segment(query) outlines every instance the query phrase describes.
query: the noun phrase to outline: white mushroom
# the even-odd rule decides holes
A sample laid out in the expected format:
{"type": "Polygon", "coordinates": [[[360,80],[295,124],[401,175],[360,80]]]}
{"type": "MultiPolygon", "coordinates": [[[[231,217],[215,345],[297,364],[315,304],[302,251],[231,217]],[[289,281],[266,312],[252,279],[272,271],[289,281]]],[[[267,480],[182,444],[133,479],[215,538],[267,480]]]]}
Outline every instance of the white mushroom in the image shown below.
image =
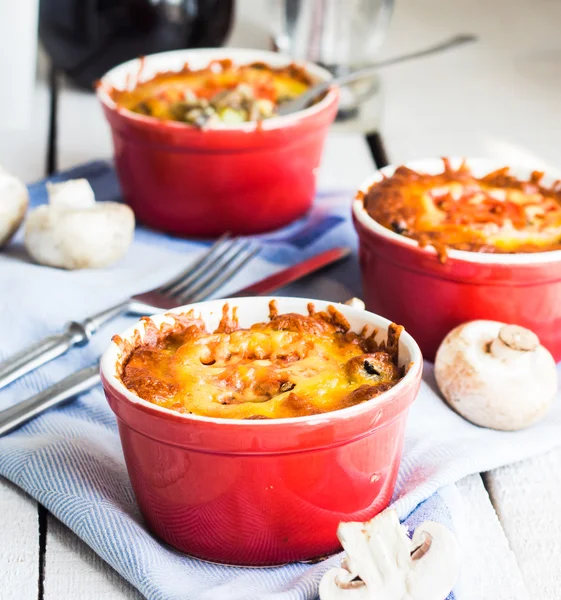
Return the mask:
{"type": "Polygon", "coordinates": [[[23,220],[28,206],[29,198],[27,187],[17,178],[0,167],[0,247],[7,243],[17,231],[23,220]]]}
{"type": "Polygon", "coordinates": [[[128,206],[113,202],[102,202],[96,203],[93,190],[86,179],[78,179],[65,182],[47,185],[49,204],[41,206],[30,212],[25,227],[25,242],[28,252],[38,263],[67,269],[96,268],[104,267],[122,258],[128,250],[133,238],[135,221],[133,212],[128,206]]]}
{"type": "Polygon", "coordinates": [[[478,320],[462,324],[448,334],[437,351],[435,362],[435,377],[441,392],[448,404],[466,419],[480,426],[502,430],[516,430],[526,427],[540,419],[548,410],[557,392],[557,374],[555,362],[550,353],[540,344],[537,336],[528,329],[495,321],[478,320]]]}
{"type": "Polygon", "coordinates": [[[320,583],[320,600],[444,600],[453,588],[458,575],[460,564],[459,547],[453,534],[443,525],[433,522],[425,522],[416,529],[411,540],[407,534],[406,529],[400,525],[395,509],[388,509],[366,523],[340,523],[338,530],[338,536],[347,555],[340,568],[332,569],[325,574],[320,583]]]}
{"type": "Polygon", "coordinates": [[[361,299],[354,297],[353,297],[343,303],[346,305],[361,310],[365,310],[365,304],[361,299]]]}

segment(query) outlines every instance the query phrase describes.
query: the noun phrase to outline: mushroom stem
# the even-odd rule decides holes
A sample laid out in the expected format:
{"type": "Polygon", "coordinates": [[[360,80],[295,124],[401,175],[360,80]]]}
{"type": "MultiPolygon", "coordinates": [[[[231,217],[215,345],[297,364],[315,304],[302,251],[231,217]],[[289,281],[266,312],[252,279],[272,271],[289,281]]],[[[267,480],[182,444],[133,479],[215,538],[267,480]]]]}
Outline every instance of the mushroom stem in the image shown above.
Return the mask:
{"type": "Polygon", "coordinates": [[[523,351],[534,351],[539,345],[539,338],[535,333],[527,329],[517,325],[505,325],[499,332],[499,338],[503,343],[514,350],[523,351]]]}
{"type": "Polygon", "coordinates": [[[522,354],[535,351],[539,345],[539,339],[533,332],[518,325],[505,325],[499,330],[498,335],[490,344],[490,351],[493,356],[497,358],[509,361],[514,359],[522,354]]]}

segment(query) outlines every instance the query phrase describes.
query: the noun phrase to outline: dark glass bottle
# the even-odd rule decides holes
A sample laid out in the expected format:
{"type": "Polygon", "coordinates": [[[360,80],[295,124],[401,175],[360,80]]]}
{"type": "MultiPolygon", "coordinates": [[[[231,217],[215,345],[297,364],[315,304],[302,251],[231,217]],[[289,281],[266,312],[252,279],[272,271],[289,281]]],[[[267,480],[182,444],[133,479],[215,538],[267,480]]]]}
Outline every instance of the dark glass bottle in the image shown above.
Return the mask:
{"type": "Polygon", "coordinates": [[[234,8],[234,0],[40,0],[39,29],[40,39],[55,68],[63,72],[78,86],[89,88],[108,70],[119,63],[143,55],[175,49],[219,46],[223,44],[230,30],[234,8]]]}

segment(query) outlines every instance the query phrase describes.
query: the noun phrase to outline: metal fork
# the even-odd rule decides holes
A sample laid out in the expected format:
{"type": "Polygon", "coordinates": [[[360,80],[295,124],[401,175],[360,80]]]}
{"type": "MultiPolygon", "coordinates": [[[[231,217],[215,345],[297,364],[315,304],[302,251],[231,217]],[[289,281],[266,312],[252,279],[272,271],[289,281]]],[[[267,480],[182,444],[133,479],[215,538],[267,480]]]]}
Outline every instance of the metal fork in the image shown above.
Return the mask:
{"type": "Polygon", "coordinates": [[[110,320],[124,313],[144,315],[148,315],[184,304],[198,301],[208,297],[235,275],[261,250],[251,240],[232,239],[226,234],[217,240],[202,257],[164,284],[152,290],[135,295],[120,303],[81,321],[72,321],[67,323],[62,333],[49,336],[17,353],[0,364],[0,389],[25,374],[61,355],[74,346],[85,346],[99,329],[110,320]]]}

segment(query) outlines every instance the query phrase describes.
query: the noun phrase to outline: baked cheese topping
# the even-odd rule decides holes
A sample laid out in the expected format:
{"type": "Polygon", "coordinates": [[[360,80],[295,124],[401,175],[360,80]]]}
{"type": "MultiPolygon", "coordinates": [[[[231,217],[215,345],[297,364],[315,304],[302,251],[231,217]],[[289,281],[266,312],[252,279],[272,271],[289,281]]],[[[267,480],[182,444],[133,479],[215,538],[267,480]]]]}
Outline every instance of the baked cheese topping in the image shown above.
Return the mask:
{"type": "Polygon", "coordinates": [[[455,170],[444,159],[444,171],[436,176],[414,171],[406,167],[399,167],[393,175],[373,185],[363,197],[364,206],[371,217],[387,228],[418,241],[420,245],[433,245],[444,259],[446,248],[481,252],[510,253],[540,252],[561,249],[561,185],[558,181],[550,189],[541,185],[543,173],[535,171],[527,181],[519,180],[509,174],[509,168],[505,167],[480,178],[475,177],[465,163],[455,170]]]}
{"type": "Polygon", "coordinates": [[[393,325],[389,328],[387,342],[380,345],[375,342],[373,335],[352,333],[346,319],[331,306],[327,312],[316,312],[311,304],[308,315],[277,313],[276,305],[272,303],[269,323],[256,323],[248,329],[239,329],[235,315],[230,316],[227,304],[221,322],[216,332],[209,333],[202,322],[191,314],[183,317],[175,329],[163,335],[150,332],[144,338],[150,340],[134,348],[123,367],[122,380],[126,387],[146,400],[179,412],[216,417],[242,419],[284,418],[323,413],[354,405],[377,396],[395,385],[403,375],[397,364],[397,349],[401,326],[393,325]]]}
{"type": "Polygon", "coordinates": [[[261,63],[236,66],[230,60],[212,61],[205,69],[191,70],[187,64],[181,72],[160,73],[148,81],[139,83],[133,90],[112,90],[111,94],[117,105],[128,110],[165,121],[174,120],[199,127],[226,126],[275,117],[279,104],[292,99],[306,91],[312,81],[309,75],[295,64],[277,69],[261,63]]]}

